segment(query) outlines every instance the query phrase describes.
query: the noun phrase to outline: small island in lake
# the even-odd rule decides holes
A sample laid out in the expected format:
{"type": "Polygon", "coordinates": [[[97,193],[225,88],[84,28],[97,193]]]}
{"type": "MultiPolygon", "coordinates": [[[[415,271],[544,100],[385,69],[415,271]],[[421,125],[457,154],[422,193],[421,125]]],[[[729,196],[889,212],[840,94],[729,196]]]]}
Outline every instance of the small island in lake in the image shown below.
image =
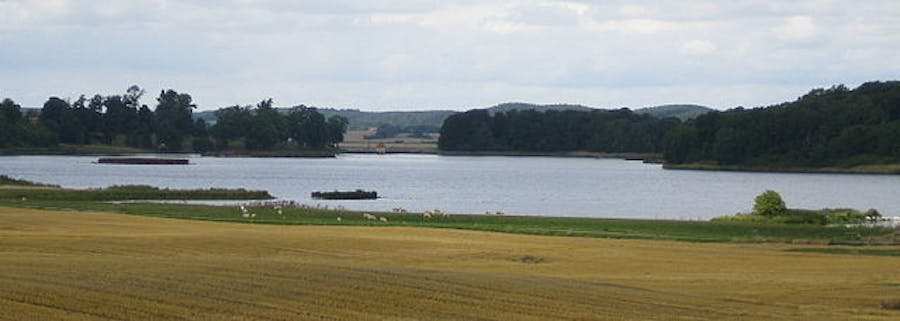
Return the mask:
{"type": "Polygon", "coordinates": [[[190,164],[188,159],[160,158],[137,158],[133,157],[127,158],[115,157],[117,158],[99,158],[97,163],[102,164],[114,164],[137,165],[188,165],[190,164]]]}
{"type": "Polygon", "coordinates": [[[343,191],[321,192],[312,192],[311,194],[312,198],[317,199],[340,200],[350,200],[373,199],[378,199],[377,191],[365,191],[360,189],[353,191],[343,191]]]}

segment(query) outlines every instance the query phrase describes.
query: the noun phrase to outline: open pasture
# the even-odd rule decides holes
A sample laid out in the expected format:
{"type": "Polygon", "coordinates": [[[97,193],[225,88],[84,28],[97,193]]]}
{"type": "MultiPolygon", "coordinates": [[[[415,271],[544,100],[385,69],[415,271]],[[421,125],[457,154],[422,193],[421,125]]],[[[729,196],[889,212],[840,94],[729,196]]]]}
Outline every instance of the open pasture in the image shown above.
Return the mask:
{"type": "MultiPolygon", "coordinates": [[[[541,236],[427,228],[391,227],[259,225],[180,220],[94,212],[55,211],[0,207],[0,320],[602,320],[613,319],[670,320],[897,320],[900,311],[882,308],[883,303],[900,300],[900,258],[893,256],[839,254],[796,251],[816,246],[777,244],[731,244],[541,236]]],[[[878,248],[897,252],[896,245],[878,248]]]]}

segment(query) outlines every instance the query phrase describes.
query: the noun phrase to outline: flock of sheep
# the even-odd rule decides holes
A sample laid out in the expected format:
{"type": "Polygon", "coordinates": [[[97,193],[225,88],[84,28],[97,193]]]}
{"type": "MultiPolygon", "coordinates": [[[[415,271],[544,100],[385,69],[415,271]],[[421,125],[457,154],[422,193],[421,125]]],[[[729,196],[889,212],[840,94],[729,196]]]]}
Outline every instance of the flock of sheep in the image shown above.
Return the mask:
{"type": "MultiPolygon", "coordinates": [[[[285,218],[283,209],[288,208],[319,209],[330,210],[327,206],[316,205],[315,207],[297,203],[294,201],[268,201],[264,202],[256,202],[245,205],[239,205],[242,218],[255,218],[257,214],[250,212],[250,208],[260,208],[271,207],[281,218],[285,218]]],[[[436,209],[424,211],[421,215],[423,219],[430,219],[436,217],[448,217],[450,214],[439,209],[435,208],[436,209]]],[[[363,218],[368,221],[378,221],[387,223],[390,220],[385,216],[378,216],[368,213],[362,213],[363,218]]],[[[405,214],[410,212],[404,208],[398,207],[392,209],[392,213],[405,214]]],[[[501,211],[487,211],[484,215],[501,216],[506,215],[501,211]]],[[[339,211],[345,211],[346,209],[340,206],[333,209],[339,211]]],[[[340,223],[343,219],[339,215],[336,219],[340,223]]]]}

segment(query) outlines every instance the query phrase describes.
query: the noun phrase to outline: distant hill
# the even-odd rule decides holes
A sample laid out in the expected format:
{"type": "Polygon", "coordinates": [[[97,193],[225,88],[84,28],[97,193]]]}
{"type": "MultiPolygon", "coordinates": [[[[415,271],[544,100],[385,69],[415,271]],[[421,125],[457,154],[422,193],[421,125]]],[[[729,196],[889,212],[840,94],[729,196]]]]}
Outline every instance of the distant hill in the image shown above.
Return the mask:
{"type": "MultiPolygon", "coordinates": [[[[641,114],[647,114],[660,119],[667,118],[677,118],[684,121],[715,110],[704,106],[687,104],[673,104],[651,107],[647,107],[633,110],[634,113],[641,114]]],[[[582,105],[572,104],[554,104],[544,105],[524,103],[505,103],[486,109],[492,114],[511,111],[532,110],[543,112],[554,110],[555,111],[564,111],[568,110],[583,111],[606,110],[582,105]]]]}
{"type": "Polygon", "coordinates": [[[454,111],[444,110],[422,111],[401,111],[379,112],[367,112],[354,109],[338,109],[324,108],[317,110],[328,118],[334,115],[346,117],[349,122],[348,129],[355,130],[362,130],[370,128],[376,128],[383,125],[391,125],[400,128],[429,128],[437,132],[447,117],[455,113],[454,111]]]}
{"type": "MultiPolygon", "coordinates": [[[[456,112],[447,110],[371,112],[354,109],[317,108],[317,111],[322,114],[327,118],[336,115],[345,117],[349,120],[348,130],[365,130],[371,128],[376,128],[383,125],[390,125],[402,128],[428,128],[437,133],[445,118],[456,112]]],[[[216,120],[215,111],[203,111],[194,113],[193,117],[203,119],[208,123],[213,124],[216,120]]],[[[287,113],[291,108],[276,108],[283,113],[287,113]]]]}
{"type": "Polygon", "coordinates": [[[492,114],[503,112],[529,110],[534,110],[539,112],[572,110],[577,111],[589,111],[596,110],[596,108],[581,105],[565,104],[554,104],[544,105],[513,102],[515,103],[506,103],[487,108],[488,111],[492,114]]]}
{"type": "Polygon", "coordinates": [[[201,111],[197,112],[193,112],[191,116],[195,119],[202,119],[209,125],[210,125],[214,124],[217,120],[217,118],[215,114],[215,111],[201,111]]]}
{"type": "MultiPolygon", "coordinates": [[[[403,129],[408,128],[428,129],[438,132],[445,119],[456,112],[449,110],[372,112],[349,109],[319,108],[317,110],[326,117],[337,115],[345,117],[349,120],[348,129],[353,130],[363,130],[388,125],[403,129]]],[[[663,105],[665,106],[650,107],[633,110],[639,114],[647,114],[659,118],[675,117],[683,121],[714,110],[703,106],[695,105],[663,105]]],[[[546,105],[514,102],[500,104],[486,109],[492,114],[503,112],[529,110],[535,110],[540,112],[572,110],[577,111],[585,111],[604,110],[587,106],[574,104],[550,104],[546,105]]],[[[194,118],[204,119],[209,124],[216,123],[215,111],[202,111],[194,113],[194,118]]],[[[284,113],[288,112],[291,108],[277,108],[284,113]]]]}
{"type": "Polygon", "coordinates": [[[638,114],[648,114],[660,119],[669,118],[677,118],[683,121],[693,118],[715,110],[704,106],[685,104],[682,105],[665,105],[653,107],[640,108],[633,111],[638,114]]]}

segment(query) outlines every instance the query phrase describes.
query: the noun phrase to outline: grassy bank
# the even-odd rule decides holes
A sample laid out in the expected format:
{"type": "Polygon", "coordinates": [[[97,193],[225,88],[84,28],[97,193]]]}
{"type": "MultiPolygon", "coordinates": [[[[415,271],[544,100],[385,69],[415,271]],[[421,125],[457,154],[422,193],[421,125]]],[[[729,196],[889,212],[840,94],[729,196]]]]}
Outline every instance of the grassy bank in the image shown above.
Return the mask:
{"type": "Polygon", "coordinates": [[[163,189],[149,186],[137,185],[127,185],[93,189],[71,189],[54,187],[42,188],[31,188],[27,186],[6,186],[0,189],[0,200],[5,201],[32,202],[39,201],[62,202],[69,202],[74,206],[78,204],[89,205],[93,202],[102,201],[155,200],[247,200],[270,199],[274,198],[267,191],[256,191],[241,189],[194,189],[190,190],[172,189],[163,189]]]}
{"type": "Polygon", "coordinates": [[[22,187],[59,187],[54,185],[38,183],[12,177],[5,175],[0,175],[0,187],[8,188],[13,187],[11,188],[22,187]]]}
{"type": "Polygon", "coordinates": [[[312,208],[283,208],[280,215],[275,207],[250,207],[248,212],[254,214],[254,218],[244,217],[238,206],[221,206],[145,203],[124,203],[118,204],[99,202],[65,201],[2,200],[0,206],[111,212],[135,215],[211,221],[283,225],[328,225],[385,227],[390,226],[444,228],[538,235],[604,238],[672,240],[696,242],[758,242],[832,244],[896,244],[899,240],[892,230],[885,228],[855,227],[828,227],[812,225],[797,225],[762,223],[619,219],[577,218],[525,216],[458,215],[426,217],[420,214],[372,213],[377,216],[386,218],[387,222],[366,220],[361,212],[327,210],[312,208]]]}

